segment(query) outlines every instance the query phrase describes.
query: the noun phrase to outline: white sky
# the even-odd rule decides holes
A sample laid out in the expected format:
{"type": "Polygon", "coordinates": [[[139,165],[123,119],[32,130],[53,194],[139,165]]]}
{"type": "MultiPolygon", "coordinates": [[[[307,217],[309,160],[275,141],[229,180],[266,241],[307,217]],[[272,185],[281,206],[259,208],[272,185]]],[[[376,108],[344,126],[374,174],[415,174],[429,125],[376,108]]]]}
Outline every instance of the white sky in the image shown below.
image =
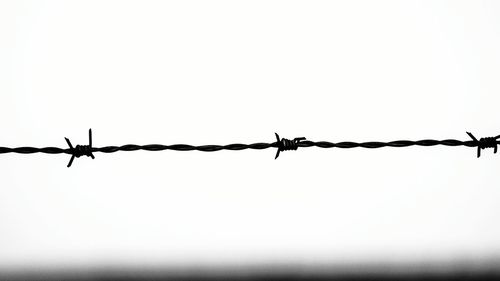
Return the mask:
{"type": "MultiPolygon", "coordinates": [[[[498,115],[500,62],[500,3],[491,1],[374,1],[312,2],[282,1],[166,2],[94,1],[51,2],[2,1],[0,5],[0,146],[66,147],[65,136],[75,144],[87,144],[87,129],[93,128],[95,146],[160,143],[214,144],[274,142],[274,131],[287,138],[304,137],[316,141],[386,141],[402,139],[468,139],[467,130],[479,137],[500,135],[498,115]]],[[[281,263],[312,264],[341,264],[371,262],[404,263],[468,261],[475,264],[500,255],[500,176],[500,155],[494,155],[492,149],[484,150],[479,160],[473,147],[424,147],[344,150],[311,148],[283,153],[275,162],[273,149],[260,151],[188,152],[123,152],[78,158],[70,169],[65,167],[70,156],[0,154],[0,269],[67,266],[80,268],[103,265],[132,266],[237,265],[281,263]]]]}

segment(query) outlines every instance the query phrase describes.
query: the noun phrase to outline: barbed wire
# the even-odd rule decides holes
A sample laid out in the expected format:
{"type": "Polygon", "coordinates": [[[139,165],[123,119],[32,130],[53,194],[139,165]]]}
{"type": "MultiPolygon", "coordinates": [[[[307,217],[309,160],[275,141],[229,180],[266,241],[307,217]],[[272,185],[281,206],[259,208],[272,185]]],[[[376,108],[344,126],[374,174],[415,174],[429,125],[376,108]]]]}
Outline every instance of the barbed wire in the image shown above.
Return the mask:
{"type": "Polygon", "coordinates": [[[279,158],[280,152],[292,150],[296,150],[300,147],[341,148],[354,148],[358,147],[367,148],[398,147],[421,146],[434,146],[438,145],[449,146],[456,146],[477,147],[477,157],[480,157],[482,149],[493,148],[496,154],[500,136],[492,137],[485,137],[478,140],[471,132],[466,132],[472,140],[463,141],[452,139],[439,140],[427,139],[414,141],[408,140],[401,140],[386,142],[370,141],[372,142],[352,142],[348,141],[333,143],[335,142],[321,141],[316,142],[308,140],[304,137],[300,137],[292,139],[281,138],[275,132],[276,141],[271,143],[264,143],[242,144],[238,143],[225,145],[201,145],[197,146],[184,144],[163,145],[159,144],[140,145],[130,144],[118,146],[92,147],[92,130],[89,129],[89,145],[77,145],[74,147],[68,138],[65,138],[69,148],[47,147],[42,148],[30,147],[20,147],[14,148],[4,147],[0,147],[0,154],[10,153],[29,154],[35,153],[58,154],[70,154],[71,156],[67,167],[71,167],[75,157],[87,156],[95,159],[93,153],[97,152],[106,153],[112,153],[120,151],[135,151],[139,150],[152,151],[172,150],[177,151],[190,151],[194,150],[199,151],[210,152],[222,150],[236,150],[253,149],[260,150],[270,148],[277,148],[275,159],[279,158]]]}

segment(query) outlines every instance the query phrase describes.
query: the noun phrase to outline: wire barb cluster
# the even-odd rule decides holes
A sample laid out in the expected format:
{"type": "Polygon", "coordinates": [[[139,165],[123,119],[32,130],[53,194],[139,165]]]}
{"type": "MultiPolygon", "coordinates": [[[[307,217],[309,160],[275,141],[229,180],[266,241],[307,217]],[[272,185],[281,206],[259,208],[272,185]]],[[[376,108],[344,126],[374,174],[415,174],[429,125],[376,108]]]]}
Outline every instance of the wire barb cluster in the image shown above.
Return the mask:
{"type": "Polygon", "coordinates": [[[65,138],[66,141],[69,147],[69,151],[72,156],[67,166],[69,168],[72,164],[75,157],[78,158],[83,155],[93,158],[91,159],[95,159],[95,158],[92,152],[92,131],[93,130],[89,129],[89,145],[78,145],[75,147],[73,147],[69,139],[65,138]]]}
{"type": "Polygon", "coordinates": [[[71,167],[75,157],[87,156],[95,159],[93,152],[112,153],[119,151],[135,151],[139,150],[152,151],[172,150],[179,151],[190,151],[194,150],[208,152],[223,150],[236,150],[253,149],[260,150],[270,148],[277,148],[275,159],[277,159],[282,151],[296,150],[300,147],[341,148],[353,148],[358,147],[367,148],[398,147],[421,146],[434,146],[438,145],[449,146],[458,146],[477,147],[477,157],[479,158],[482,149],[493,148],[496,154],[498,146],[500,135],[493,137],[483,137],[478,140],[472,133],[466,132],[472,140],[466,141],[462,141],[453,139],[437,140],[427,139],[414,141],[406,140],[402,140],[386,142],[338,142],[336,143],[324,141],[315,142],[307,140],[303,137],[294,138],[293,140],[282,138],[275,132],[276,142],[268,143],[238,144],[218,145],[202,145],[198,146],[183,144],[163,145],[159,144],[139,145],[130,144],[118,146],[92,147],[92,130],[89,128],[89,145],[76,145],[75,148],[67,137],[65,139],[69,147],[68,149],[53,147],[35,148],[37,147],[20,147],[14,148],[4,147],[0,147],[0,154],[9,153],[30,154],[35,153],[58,154],[64,153],[72,155],[67,166],[71,167]]]}
{"type": "Polygon", "coordinates": [[[275,159],[277,159],[281,151],[293,150],[297,150],[299,142],[306,139],[305,137],[301,137],[295,138],[292,140],[287,139],[283,138],[280,139],[279,135],[276,133],[275,134],[277,141],[278,147],[275,159]]]}
{"type": "Polygon", "coordinates": [[[481,149],[490,148],[494,148],[494,152],[496,155],[497,151],[497,147],[498,143],[497,144],[497,139],[500,138],[500,135],[499,135],[495,137],[488,137],[480,138],[479,142],[472,133],[468,132],[467,133],[473,140],[477,145],[477,156],[479,159],[481,149]]]}

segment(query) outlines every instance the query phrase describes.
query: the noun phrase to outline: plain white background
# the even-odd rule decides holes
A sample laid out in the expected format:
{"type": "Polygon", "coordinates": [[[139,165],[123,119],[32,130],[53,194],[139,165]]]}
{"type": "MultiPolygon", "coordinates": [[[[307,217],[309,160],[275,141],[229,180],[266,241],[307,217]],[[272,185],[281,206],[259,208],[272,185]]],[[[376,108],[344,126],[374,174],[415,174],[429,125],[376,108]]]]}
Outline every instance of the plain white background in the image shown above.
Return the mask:
{"type": "MultiPolygon", "coordinates": [[[[0,3],[0,146],[66,147],[65,136],[75,144],[87,144],[87,129],[93,128],[95,146],[161,143],[213,144],[274,142],[274,131],[287,138],[304,137],[316,141],[388,141],[402,139],[468,139],[467,130],[479,137],[499,135],[498,107],[500,90],[500,3],[491,1],[245,1],[155,2],[133,1],[4,1],[0,3]]],[[[342,150],[311,148],[284,153],[274,161],[275,150],[205,152],[123,152],[78,158],[70,169],[66,168],[69,155],[0,154],[0,269],[118,266],[240,266],[260,264],[339,265],[363,263],[416,264],[427,263],[452,264],[459,261],[479,265],[500,254],[500,192],[500,156],[487,149],[479,160],[473,147],[425,147],[342,150]]]]}

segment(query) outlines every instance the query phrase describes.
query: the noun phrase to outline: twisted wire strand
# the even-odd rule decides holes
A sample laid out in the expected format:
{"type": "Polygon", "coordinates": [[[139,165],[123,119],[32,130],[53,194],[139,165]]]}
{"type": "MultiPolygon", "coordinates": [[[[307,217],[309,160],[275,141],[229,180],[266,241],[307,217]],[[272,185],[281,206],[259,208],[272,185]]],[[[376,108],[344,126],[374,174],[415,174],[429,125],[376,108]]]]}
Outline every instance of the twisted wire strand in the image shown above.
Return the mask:
{"type": "Polygon", "coordinates": [[[118,146],[92,147],[92,132],[89,128],[89,144],[73,146],[68,138],[65,138],[69,148],[47,147],[42,148],[30,147],[20,147],[14,148],[4,147],[0,147],[0,154],[10,153],[27,154],[37,153],[56,154],[70,154],[71,158],[67,166],[71,166],[75,157],[87,156],[95,159],[93,152],[112,153],[120,151],[136,151],[140,150],[149,151],[160,151],[164,150],[185,151],[197,151],[210,152],[224,150],[240,150],[251,149],[260,150],[270,148],[277,148],[275,159],[279,156],[281,151],[296,150],[300,147],[341,148],[345,149],[359,147],[372,149],[386,147],[433,146],[441,145],[444,146],[456,146],[477,147],[477,157],[480,157],[480,150],[493,147],[496,154],[500,136],[492,137],[476,138],[470,132],[466,132],[472,140],[463,141],[452,139],[439,140],[427,139],[414,141],[408,140],[401,140],[386,142],[371,141],[367,142],[354,142],[346,141],[342,142],[314,141],[307,140],[303,137],[291,139],[281,138],[275,132],[276,141],[269,143],[262,143],[245,144],[237,143],[225,145],[198,145],[177,144],[169,145],[155,144],[141,145],[129,144],[118,146]]]}

